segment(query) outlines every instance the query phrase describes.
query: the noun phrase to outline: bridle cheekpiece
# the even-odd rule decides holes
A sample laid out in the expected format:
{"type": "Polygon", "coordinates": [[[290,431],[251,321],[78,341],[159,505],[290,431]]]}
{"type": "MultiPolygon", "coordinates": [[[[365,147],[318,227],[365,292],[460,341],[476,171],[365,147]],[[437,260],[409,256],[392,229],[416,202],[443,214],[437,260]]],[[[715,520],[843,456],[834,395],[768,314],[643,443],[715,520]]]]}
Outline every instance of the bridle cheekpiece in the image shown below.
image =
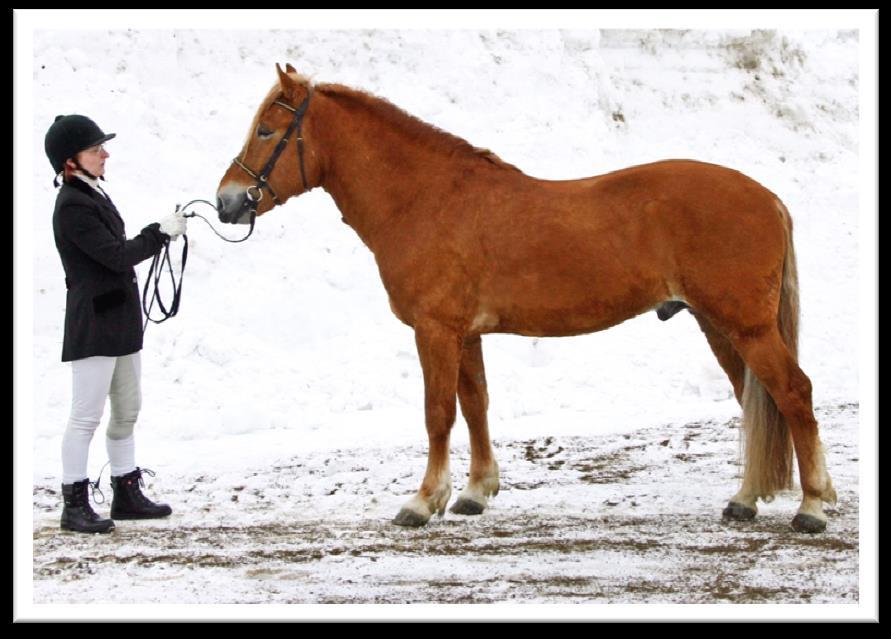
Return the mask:
{"type": "Polygon", "coordinates": [[[255,213],[257,204],[262,200],[263,194],[262,188],[268,189],[276,205],[283,204],[269,184],[268,179],[278,159],[295,131],[297,135],[297,148],[304,191],[309,190],[304,163],[304,141],[302,135],[302,123],[312,95],[312,89],[310,86],[309,91],[303,102],[296,108],[281,100],[277,100],[272,103],[290,111],[295,115],[284,135],[279,141],[269,159],[259,174],[255,173],[237,157],[232,162],[256,180],[256,184],[246,188],[246,197],[252,212],[255,213]]]}

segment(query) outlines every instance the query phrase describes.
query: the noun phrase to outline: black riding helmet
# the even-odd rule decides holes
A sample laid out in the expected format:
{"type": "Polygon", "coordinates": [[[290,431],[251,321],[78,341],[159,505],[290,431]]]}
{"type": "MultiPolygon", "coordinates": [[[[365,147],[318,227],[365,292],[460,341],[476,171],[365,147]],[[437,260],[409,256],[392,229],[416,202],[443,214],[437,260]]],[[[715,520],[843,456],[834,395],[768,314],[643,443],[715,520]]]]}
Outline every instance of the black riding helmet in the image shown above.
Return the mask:
{"type": "Polygon", "coordinates": [[[85,149],[101,144],[115,137],[115,133],[106,134],[88,117],[80,115],[58,115],[46,134],[45,139],[45,151],[56,175],[62,171],[66,160],[72,158],[85,149]]]}

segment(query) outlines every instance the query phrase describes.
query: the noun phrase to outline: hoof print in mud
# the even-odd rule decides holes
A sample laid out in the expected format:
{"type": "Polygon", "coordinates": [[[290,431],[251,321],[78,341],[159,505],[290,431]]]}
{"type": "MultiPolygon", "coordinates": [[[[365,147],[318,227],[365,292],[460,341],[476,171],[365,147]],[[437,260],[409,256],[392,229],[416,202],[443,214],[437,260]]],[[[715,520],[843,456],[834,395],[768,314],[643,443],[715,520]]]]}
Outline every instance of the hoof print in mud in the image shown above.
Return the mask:
{"type": "Polygon", "coordinates": [[[396,517],[394,518],[392,523],[399,526],[412,527],[421,527],[425,525],[429,519],[429,517],[426,518],[409,509],[402,509],[396,517]]]}
{"type": "Polygon", "coordinates": [[[798,513],[792,521],[792,527],[796,532],[807,533],[819,533],[825,531],[826,527],[826,522],[810,515],[798,513]]]}
{"type": "Polygon", "coordinates": [[[450,509],[450,513],[461,515],[478,515],[482,514],[485,508],[482,504],[468,499],[459,499],[450,509]]]}
{"type": "Polygon", "coordinates": [[[753,519],[756,515],[756,510],[747,506],[734,502],[730,502],[727,507],[723,510],[722,517],[725,520],[740,521],[748,521],[753,519]]]}

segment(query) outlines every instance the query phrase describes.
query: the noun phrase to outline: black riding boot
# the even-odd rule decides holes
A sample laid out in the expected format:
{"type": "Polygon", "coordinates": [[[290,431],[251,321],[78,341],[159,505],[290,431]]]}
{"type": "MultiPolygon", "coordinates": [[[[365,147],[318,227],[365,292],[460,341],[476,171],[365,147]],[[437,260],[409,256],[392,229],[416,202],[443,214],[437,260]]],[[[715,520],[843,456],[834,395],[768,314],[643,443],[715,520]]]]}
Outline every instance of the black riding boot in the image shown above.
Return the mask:
{"type": "Polygon", "coordinates": [[[143,484],[142,473],[147,472],[153,476],[153,471],[137,467],[134,471],[119,477],[110,477],[113,491],[113,499],[111,509],[111,518],[117,520],[162,518],[171,514],[172,510],[167,504],[156,504],[149,499],[141,492],[140,488],[143,484]]]}
{"type": "Polygon", "coordinates": [[[114,522],[110,519],[102,519],[92,509],[89,502],[89,479],[71,484],[62,484],[62,490],[64,502],[64,507],[61,519],[61,529],[66,530],[89,533],[107,533],[114,529],[114,522]]]}

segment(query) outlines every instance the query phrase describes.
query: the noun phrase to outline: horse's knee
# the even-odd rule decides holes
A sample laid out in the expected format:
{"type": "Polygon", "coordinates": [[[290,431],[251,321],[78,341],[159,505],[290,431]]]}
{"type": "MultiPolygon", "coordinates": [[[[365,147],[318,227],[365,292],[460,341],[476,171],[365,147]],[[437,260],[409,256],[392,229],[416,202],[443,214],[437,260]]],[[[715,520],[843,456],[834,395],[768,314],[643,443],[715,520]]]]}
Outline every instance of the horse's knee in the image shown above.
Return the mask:
{"type": "Polygon", "coordinates": [[[467,417],[469,422],[486,414],[488,409],[489,402],[489,398],[485,388],[481,389],[477,388],[469,389],[459,388],[459,396],[462,413],[467,417]]]}
{"type": "Polygon", "coordinates": [[[433,436],[437,434],[445,434],[449,433],[456,419],[456,409],[454,399],[452,402],[428,403],[425,413],[428,432],[433,436]]]}

